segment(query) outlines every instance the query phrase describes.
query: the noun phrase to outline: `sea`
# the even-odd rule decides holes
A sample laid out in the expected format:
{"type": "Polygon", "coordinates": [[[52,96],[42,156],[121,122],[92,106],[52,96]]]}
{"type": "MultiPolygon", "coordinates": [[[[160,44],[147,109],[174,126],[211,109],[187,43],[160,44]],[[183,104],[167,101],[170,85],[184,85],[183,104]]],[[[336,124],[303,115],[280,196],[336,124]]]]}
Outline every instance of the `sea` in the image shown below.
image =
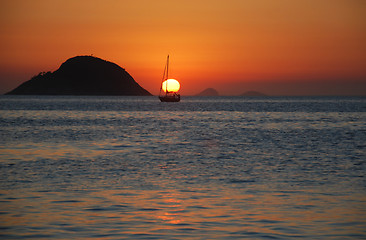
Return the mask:
{"type": "Polygon", "coordinates": [[[366,239],[366,97],[183,97],[179,103],[161,103],[157,97],[95,96],[9,96],[0,96],[0,239],[366,239]]]}

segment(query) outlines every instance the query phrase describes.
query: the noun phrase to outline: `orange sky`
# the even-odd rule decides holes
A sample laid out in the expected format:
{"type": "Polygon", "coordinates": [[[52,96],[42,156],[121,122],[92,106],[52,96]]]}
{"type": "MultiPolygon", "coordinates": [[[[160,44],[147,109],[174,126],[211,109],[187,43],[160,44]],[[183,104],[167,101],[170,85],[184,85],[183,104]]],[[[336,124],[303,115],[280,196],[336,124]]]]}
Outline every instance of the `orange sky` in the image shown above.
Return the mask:
{"type": "Polygon", "coordinates": [[[127,70],[141,86],[154,94],[158,93],[167,53],[171,55],[170,76],[180,80],[182,95],[194,94],[208,87],[216,88],[222,95],[236,95],[252,89],[275,95],[341,94],[366,95],[366,1],[360,0],[203,0],[105,0],[101,1],[53,0],[0,0],[0,93],[5,93],[42,71],[55,71],[66,59],[78,55],[93,55],[116,63],[127,70]]]}

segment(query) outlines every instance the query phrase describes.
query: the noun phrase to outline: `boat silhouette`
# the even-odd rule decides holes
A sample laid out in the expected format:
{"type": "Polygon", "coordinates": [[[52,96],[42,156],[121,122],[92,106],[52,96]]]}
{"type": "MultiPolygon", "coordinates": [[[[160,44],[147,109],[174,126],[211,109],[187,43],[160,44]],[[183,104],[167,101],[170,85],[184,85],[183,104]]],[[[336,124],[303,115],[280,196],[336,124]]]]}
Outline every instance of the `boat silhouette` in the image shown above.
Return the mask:
{"type": "Polygon", "coordinates": [[[169,54],[167,57],[167,61],[164,70],[164,72],[162,80],[160,87],[159,98],[161,102],[179,102],[180,100],[180,94],[178,94],[178,91],[168,91],[168,82],[170,81],[166,81],[170,78],[168,78],[169,74],[169,54]],[[163,89],[163,82],[165,82],[166,80],[165,89],[163,89]]]}

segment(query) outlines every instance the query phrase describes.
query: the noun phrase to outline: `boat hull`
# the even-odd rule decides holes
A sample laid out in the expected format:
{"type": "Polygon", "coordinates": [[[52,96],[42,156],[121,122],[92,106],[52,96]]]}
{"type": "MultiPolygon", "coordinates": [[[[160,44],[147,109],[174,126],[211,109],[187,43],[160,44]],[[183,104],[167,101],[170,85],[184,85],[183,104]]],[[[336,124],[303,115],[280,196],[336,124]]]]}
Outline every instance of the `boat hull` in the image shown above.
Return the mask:
{"type": "Polygon", "coordinates": [[[179,102],[180,100],[180,95],[176,95],[174,96],[159,96],[160,101],[163,102],[179,102]]]}

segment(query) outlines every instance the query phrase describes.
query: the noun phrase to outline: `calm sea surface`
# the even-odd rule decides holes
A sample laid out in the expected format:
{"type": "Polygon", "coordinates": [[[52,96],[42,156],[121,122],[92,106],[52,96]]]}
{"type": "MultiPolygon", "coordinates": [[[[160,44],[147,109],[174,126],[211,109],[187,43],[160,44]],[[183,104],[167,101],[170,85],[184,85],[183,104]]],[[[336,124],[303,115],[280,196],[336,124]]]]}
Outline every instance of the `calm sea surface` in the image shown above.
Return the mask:
{"type": "Polygon", "coordinates": [[[280,239],[366,239],[366,98],[328,97],[249,98],[241,97],[183,97],[180,103],[162,103],[155,97],[72,97],[0,96],[0,238],[9,239],[27,238],[42,239],[280,239]]]}

